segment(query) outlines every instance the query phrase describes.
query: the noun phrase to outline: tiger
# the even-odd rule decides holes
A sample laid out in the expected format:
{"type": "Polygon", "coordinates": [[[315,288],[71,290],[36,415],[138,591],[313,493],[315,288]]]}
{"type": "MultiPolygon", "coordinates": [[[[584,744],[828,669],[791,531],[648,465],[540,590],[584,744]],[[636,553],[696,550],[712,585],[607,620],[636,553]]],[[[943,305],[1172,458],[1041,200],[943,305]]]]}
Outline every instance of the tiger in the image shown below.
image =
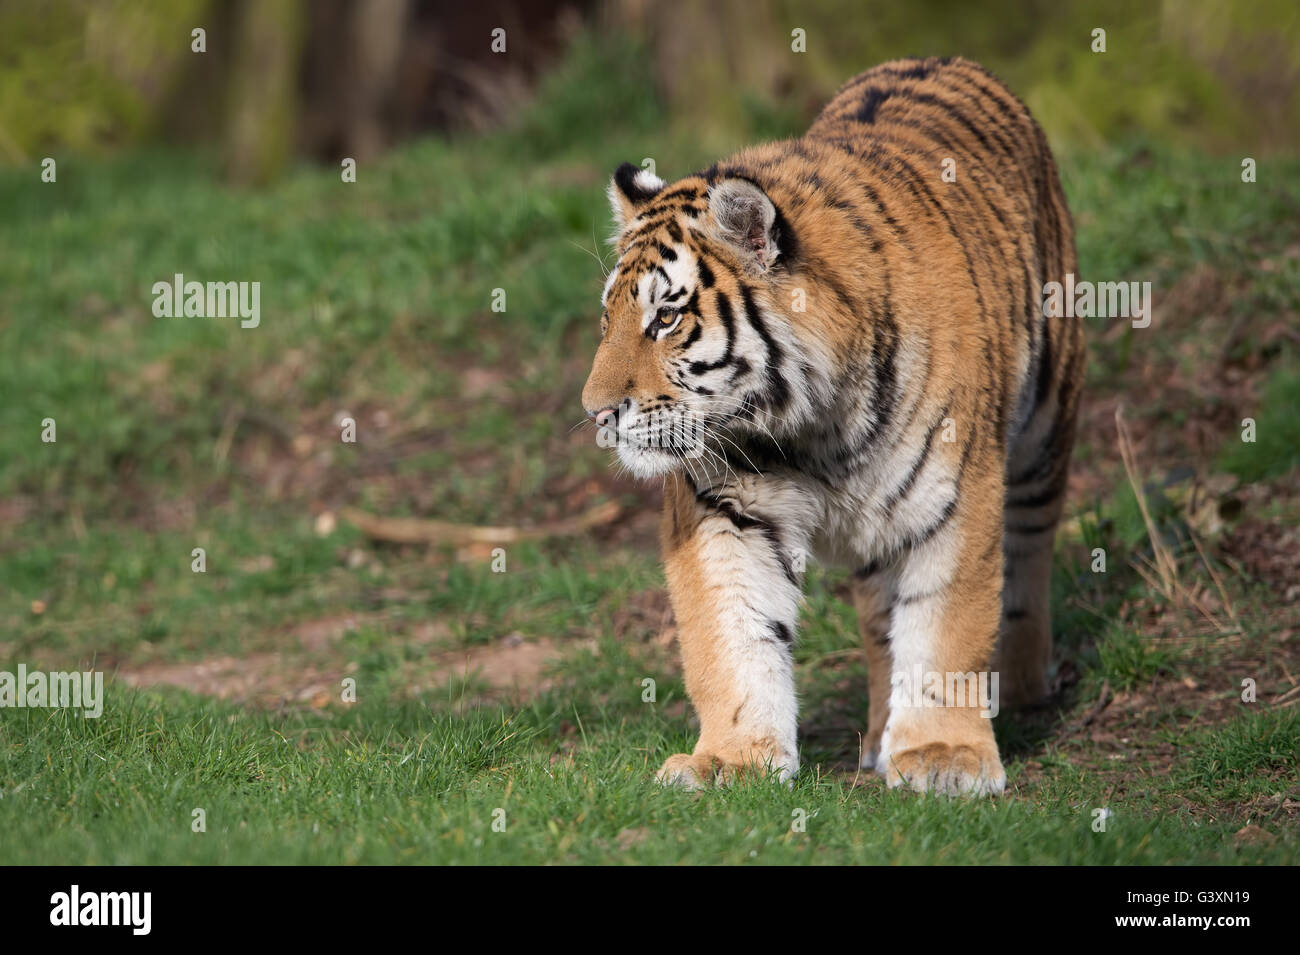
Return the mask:
{"type": "Polygon", "coordinates": [[[585,413],[628,473],[664,484],[660,537],[685,686],[700,727],[694,751],[669,756],[654,777],[669,786],[701,790],[754,772],[792,785],[799,768],[794,647],[808,561],[846,569],[866,656],[867,726],[859,747],[860,767],[881,774],[889,787],[971,797],[999,794],[1007,782],[986,699],[972,700],[969,679],[980,676],[1003,706],[1045,699],[1052,644],[1049,597],[1054,537],[1063,509],[1085,362],[1080,321],[1042,306],[1044,286],[1077,271],[1072,219],[1047,138],[1024,104],[993,73],[967,58],[930,58],[888,61],[846,81],[801,137],[757,145],[673,183],[628,162],[616,169],[608,188],[617,257],[601,294],[600,340],[581,396],[585,413]]]}

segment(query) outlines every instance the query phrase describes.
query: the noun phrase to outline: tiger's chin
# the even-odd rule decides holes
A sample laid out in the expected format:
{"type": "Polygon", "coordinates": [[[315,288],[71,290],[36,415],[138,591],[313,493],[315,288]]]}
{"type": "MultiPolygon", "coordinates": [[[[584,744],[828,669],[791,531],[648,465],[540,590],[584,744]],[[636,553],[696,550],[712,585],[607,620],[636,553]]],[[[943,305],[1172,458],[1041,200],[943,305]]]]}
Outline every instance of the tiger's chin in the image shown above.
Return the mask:
{"type": "Polygon", "coordinates": [[[617,446],[617,454],[620,461],[635,478],[646,480],[661,477],[675,471],[681,467],[682,461],[679,456],[659,448],[647,447],[639,447],[632,444],[622,443],[617,446]]]}

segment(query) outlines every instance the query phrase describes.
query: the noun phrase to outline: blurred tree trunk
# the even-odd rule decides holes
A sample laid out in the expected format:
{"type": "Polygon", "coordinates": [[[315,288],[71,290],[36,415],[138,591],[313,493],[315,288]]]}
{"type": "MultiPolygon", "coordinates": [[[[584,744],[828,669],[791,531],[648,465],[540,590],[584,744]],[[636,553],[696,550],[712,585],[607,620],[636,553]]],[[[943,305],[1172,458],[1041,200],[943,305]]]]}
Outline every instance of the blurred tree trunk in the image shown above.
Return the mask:
{"type": "Polygon", "coordinates": [[[351,7],[349,80],[343,89],[344,137],[348,155],[360,161],[375,158],[388,144],[386,113],[391,102],[401,56],[408,15],[408,0],[360,0],[351,7]]]}
{"type": "Polygon", "coordinates": [[[745,0],[707,0],[673,5],[652,0],[614,0],[608,9],[614,24],[647,38],[652,46],[656,78],[665,95],[681,115],[716,116],[734,100],[737,89],[769,93],[781,85],[792,66],[789,37],[778,24],[779,18],[771,5],[745,0]]]}
{"type": "Polygon", "coordinates": [[[295,122],[298,104],[298,80],[305,19],[301,0],[235,0],[230,55],[230,81],[224,163],[228,179],[242,184],[264,184],[282,171],[295,146],[295,122]]]}
{"type": "Polygon", "coordinates": [[[335,163],[343,156],[363,161],[373,159],[397,139],[401,130],[399,101],[401,68],[413,45],[422,50],[432,69],[436,43],[413,29],[412,4],[407,0],[314,0],[311,6],[304,56],[301,143],[307,152],[335,163]]]}

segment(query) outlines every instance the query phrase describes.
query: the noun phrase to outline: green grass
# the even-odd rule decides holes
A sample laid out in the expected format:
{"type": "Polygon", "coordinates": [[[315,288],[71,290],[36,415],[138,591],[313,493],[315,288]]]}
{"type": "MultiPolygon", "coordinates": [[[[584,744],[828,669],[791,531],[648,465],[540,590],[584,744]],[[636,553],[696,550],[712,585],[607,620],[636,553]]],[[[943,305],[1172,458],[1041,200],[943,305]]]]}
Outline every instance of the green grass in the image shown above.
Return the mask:
{"type": "Polygon", "coordinates": [[[1293,361],[1274,372],[1267,383],[1257,411],[1246,417],[1254,418],[1254,433],[1252,441],[1245,440],[1245,427],[1238,435],[1239,440],[1226,442],[1220,457],[1220,467],[1246,481],[1256,481],[1288,473],[1300,468],[1300,417],[1295,412],[1300,406],[1300,363],[1293,361]]]}
{"type": "MultiPolygon", "coordinates": [[[[519,714],[462,711],[439,701],[357,708],[342,713],[274,718],[190,699],[159,701],[119,692],[99,721],[61,712],[21,712],[0,723],[3,765],[0,823],[7,862],[178,863],[767,863],[1032,863],[1117,864],[1162,862],[1287,861],[1297,849],[1293,835],[1263,851],[1234,849],[1231,826],[1145,812],[1141,800],[1108,805],[1102,783],[1068,770],[1036,786],[1033,798],[977,802],[911,797],[874,787],[853,789],[844,778],[804,774],[791,790],[754,782],[700,796],[661,790],[645,780],[660,755],[681,742],[679,727],[651,712],[637,720],[592,714],[557,748],[551,734],[569,705],[547,698],[519,714]],[[1092,831],[1093,809],[1107,806],[1115,813],[1104,832],[1092,831]],[[206,832],[193,832],[196,808],[204,811],[206,832]],[[30,835],[36,805],[42,834],[30,835]]],[[[1168,796],[1178,788],[1165,782],[1151,795],[1168,796]]]]}
{"type": "MultiPolygon", "coordinates": [[[[484,138],[407,144],[344,185],[334,169],[304,168],[264,192],[230,190],[207,158],[184,152],[138,152],[97,163],[61,158],[57,185],[41,185],[27,169],[0,172],[0,597],[0,665],[119,670],[277,652],[282,671],[315,667],[357,679],[359,704],[282,702],[270,710],[111,682],[102,719],[57,711],[0,710],[0,854],[7,862],[866,862],[1153,863],[1290,861],[1297,855],[1294,827],[1263,849],[1234,842],[1251,800],[1294,788],[1295,719],[1268,713],[1179,735],[1172,765],[1134,744],[1123,768],[1070,725],[1092,704],[1098,684],[1135,691],[1196,664],[1151,642],[1126,608],[1146,595],[1128,564],[1145,547],[1145,529],[1126,485],[1079,503],[1081,534],[1062,543],[1053,582],[1058,646],[1083,671],[1056,711],[999,718],[1011,789],[1003,800],[973,803],[907,796],[848,772],[866,716],[866,675],[842,573],[812,570],[797,659],[804,718],[803,771],[791,790],[750,782],[700,796],[661,791],[650,780],[661,760],[693,743],[683,684],[669,653],[655,645],[656,609],[628,624],[638,596],[662,587],[650,521],[580,538],[508,547],[508,572],[492,573],[486,553],[373,545],[347,524],[318,534],[315,515],[345,506],[487,524],[535,523],[614,497],[635,514],[647,498],[612,480],[604,452],[568,435],[593,341],[607,221],[603,184],[618,162],[653,155],[670,178],[708,162],[695,131],[674,125],[635,72],[636,48],[585,42],[515,126],[484,138]],[[477,674],[431,665],[433,652],[489,649],[510,633],[565,650],[531,703],[508,702],[477,674]],[[220,320],[153,318],[149,286],[178,272],[197,280],[261,280],[262,326],[251,331],[220,320]],[[353,613],[363,618],[321,649],[298,643],[297,627],[353,613]],[[335,418],[346,411],[358,419],[358,444],[341,444],[335,418]],[[1107,573],[1090,572],[1088,551],[1107,548],[1107,573]],[[43,417],[57,419],[58,443],[39,441],[43,417]],[[1092,832],[1093,809],[1114,812],[1106,833],[1092,832]],[[190,572],[192,548],[206,548],[207,573],[190,572]],[[191,832],[193,809],[206,810],[207,833],[191,832]],[[507,290],[506,312],[490,311],[493,289],[507,290]],[[657,681],[656,703],[641,702],[644,679],[657,681]],[[795,810],[807,812],[806,833],[791,830],[795,810]],[[492,831],[494,810],[505,809],[506,831],[492,831]]],[[[1078,220],[1082,273],[1172,284],[1201,267],[1217,268],[1234,289],[1229,316],[1295,314],[1300,161],[1275,159],[1258,185],[1241,185],[1233,161],[1139,144],[1062,159],[1064,181],[1078,220]]],[[[1259,442],[1248,450],[1225,431],[1223,465],[1250,481],[1295,471],[1295,377],[1279,363],[1259,407],[1259,442]]],[[[1157,325],[1093,342],[1090,383],[1101,391],[1146,353],[1174,354],[1195,338],[1157,303],[1157,325]]],[[[788,108],[746,100],[732,145],[793,125],[788,108]]],[[[1182,704],[1138,715],[1144,740],[1197,715],[1182,704]]],[[[1247,336],[1233,360],[1270,362],[1278,356],[1247,336]]],[[[1081,445],[1082,461],[1114,452],[1081,445]]]]}
{"type": "Polygon", "coordinates": [[[1099,675],[1117,689],[1131,689],[1147,684],[1169,665],[1169,654],[1154,646],[1147,635],[1116,625],[1107,632],[1097,646],[1099,675]]]}
{"type": "Polygon", "coordinates": [[[1208,791],[1229,792],[1238,799],[1261,793],[1281,792],[1293,781],[1300,766],[1300,712],[1292,709],[1279,711],[1259,710],[1248,712],[1222,727],[1197,733],[1189,748],[1193,754],[1180,769],[1179,777],[1190,793],[1208,791]]]}

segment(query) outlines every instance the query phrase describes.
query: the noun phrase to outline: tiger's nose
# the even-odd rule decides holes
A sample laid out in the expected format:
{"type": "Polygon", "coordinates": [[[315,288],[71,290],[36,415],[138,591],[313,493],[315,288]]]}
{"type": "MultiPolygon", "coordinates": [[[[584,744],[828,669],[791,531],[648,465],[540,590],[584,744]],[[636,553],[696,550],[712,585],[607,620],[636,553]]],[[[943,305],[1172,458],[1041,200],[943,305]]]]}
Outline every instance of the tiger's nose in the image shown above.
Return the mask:
{"type": "Polygon", "coordinates": [[[587,411],[588,416],[593,420],[598,427],[603,428],[614,426],[617,420],[617,410],[613,407],[607,407],[597,411],[587,411]]]}

